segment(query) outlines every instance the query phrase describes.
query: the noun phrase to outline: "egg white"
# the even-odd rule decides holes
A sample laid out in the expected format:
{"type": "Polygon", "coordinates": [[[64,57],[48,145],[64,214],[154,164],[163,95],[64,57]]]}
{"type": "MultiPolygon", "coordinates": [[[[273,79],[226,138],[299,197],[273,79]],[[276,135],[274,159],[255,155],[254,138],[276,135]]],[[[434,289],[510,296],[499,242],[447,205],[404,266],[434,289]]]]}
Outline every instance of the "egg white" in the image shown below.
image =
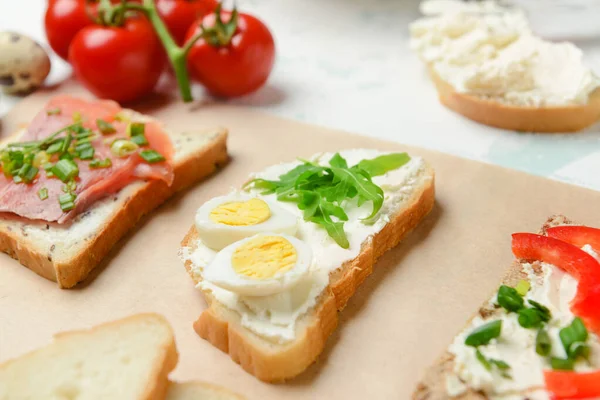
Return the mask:
{"type": "Polygon", "coordinates": [[[200,238],[205,245],[214,250],[220,250],[227,246],[240,240],[264,232],[282,233],[289,235],[296,235],[298,220],[295,215],[270,201],[260,198],[267,203],[271,214],[269,218],[263,222],[254,225],[242,226],[234,226],[215,222],[210,217],[210,213],[217,207],[223,204],[234,202],[244,202],[258,197],[237,193],[211,199],[202,205],[197,211],[195,219],[195,225],[200,238]]]}
{"type": "Polygon", "coordinates": [[[236,293],[241,295],[252,296],[268,296],[286,291],[298,283],[301,279],[307,275],[312,261],[312,252],[309,246],[304,242],[290,235],[273,233],[262,233],[241,240],[230,245],[221,250],[209,264],[203,269],[203,279],[219,287],[236,293]],[[253,239],[260,236],[279,236],[288,240],[296,250],[297,256],[296,264],[288,271],[275,274],[272,278],[262,279],[250,278],[235,272],[232,265],[231,260],[234,253],[240,246],[253,239]]]}

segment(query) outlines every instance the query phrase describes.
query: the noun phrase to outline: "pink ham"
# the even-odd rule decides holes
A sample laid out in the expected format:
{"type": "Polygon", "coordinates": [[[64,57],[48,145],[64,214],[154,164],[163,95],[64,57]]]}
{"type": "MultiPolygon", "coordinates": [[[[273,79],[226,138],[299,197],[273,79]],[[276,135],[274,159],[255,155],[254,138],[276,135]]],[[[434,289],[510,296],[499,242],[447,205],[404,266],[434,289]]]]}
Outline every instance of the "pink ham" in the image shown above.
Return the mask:
{"type": "Polygon", "coordinates": [[[97,131],[96,119],[100,118],[112,124],[118,132],[96,139],[93,143],[95,150],[95,158],[100,159],[111,158],[112,166],[108,168],[93,169],[89,168],[89,161],[76,159],[79,169],[79,176],[76,180],[77,186],[75,192],[77,196],[74,209],[68,212],[62,212],[58,199],[64,193],[62,189],[65,184],[57,178],[48,178],[42,169],[36,178],[31,184],[17,184],[2,174],[0,178],[0,212],[12,213],[25,218],[52,222],[65,223],[88,208],[99,199],[115,193],[137,179],[160,179],[171,185],[173,178],[172,160],[174,149],[170,139],[157,123],[146,123],[145,132],[150,148],[156,150],[166,158],[166,162],[147,164],[137,153],[124,158],[117,158],[110,152],[110,145],[116,138],[127,138],[126,131],[127,123],[114,120],[114,116],[122,109],[117,103],[110,101],[91,101],[65,96],[53,98],[34,119],[20,141],[42,140],[58,130],[73,123],[73,113],[81,114],[83,126],[97,131]],[[39,199],[38,192],[42,187],[48,190],[48,198],[44,200],[39,199]],[[48,115],[47,110],[60,109],[60,114],[48,115]]]}

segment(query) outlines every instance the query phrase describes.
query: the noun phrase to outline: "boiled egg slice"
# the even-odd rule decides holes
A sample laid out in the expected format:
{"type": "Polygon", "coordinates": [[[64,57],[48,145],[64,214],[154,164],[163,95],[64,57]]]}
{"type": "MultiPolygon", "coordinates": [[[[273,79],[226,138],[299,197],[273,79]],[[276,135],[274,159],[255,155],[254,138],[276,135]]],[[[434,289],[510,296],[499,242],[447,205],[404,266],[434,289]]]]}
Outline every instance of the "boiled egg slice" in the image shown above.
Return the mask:
{"type": "Polygon", "coordinates": [[[307,275],[312,259],[312,251],[308,245],[295,237],[286,234],[262,233],[251,237],[243,239],[226,247],[219,252],[210,264],[204,268],[203,279],[219,287],[241,295],[252,296],[267,296],[283,292],[291,288],[307,275]]]}
{"type": "Polygon", "coordinates": [[[217,197],[203,204],[196,213],[195,224],[201,240],[207,247],[219,251],[230,244],[262,232],[284,233],[290,235],[295,235],[297,230],[297,217],[276,204],[259,198],[241,194],[233,194],[225,196],[217,197]]]}

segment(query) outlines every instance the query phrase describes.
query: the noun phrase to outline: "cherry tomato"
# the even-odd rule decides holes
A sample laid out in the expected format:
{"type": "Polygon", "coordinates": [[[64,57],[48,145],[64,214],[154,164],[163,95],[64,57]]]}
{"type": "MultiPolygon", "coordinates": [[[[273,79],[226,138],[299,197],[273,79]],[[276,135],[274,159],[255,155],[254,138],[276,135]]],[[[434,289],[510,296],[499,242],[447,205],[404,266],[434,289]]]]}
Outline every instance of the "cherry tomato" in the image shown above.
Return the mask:
{"type": "MultiPolygon", "coordinates": [[[[57,55],[66,60],[68,57],[69,46],[75,35],[83,28],[94,23],[87,13],[84,0],[50,0],[45,15],[45,29],[48,42],[51,47],[57,55]]],[[[96,8],[96,4],[91,4],[89,9],[93,14],[96,8]]]]}
{"type": "Polygon", "coordinates": [[[566,225],[549,228],[547,231],[547,235],[561,240],[581,248],[587,244],[600,253],[600,229],[583,226],[566,225]]]}
{"type": "Polygon", "coordinates": [[[556,399],[590,399],[600,397],[600,371],[582,373],[578,373],[570,371],[549,371],[544,371],[546,385],[546,389],[554,395],[556,399]]]}
{"type": "Polygon", "coordinates": [[[196,21],[198,17],[202,17],[214,11],[218,4],[218,0],[156,0],[156,7],[161,17],[167,26],[168,30],[179,45],[183,44],[185,40],[186,34],[191,25],[196,21]]]}
{"type": "Polygon", "coordinates": [[[122,27],[111,27],[96,25],[85,27],[74,38],[69,50],[69,60],[73,67],[75,75],[80,82],[97,97],[110,99],[120,102],[126,102],[138,99],[152,92],[164,68],[164,53],[160,42],[151,25],[144,17],[128,17],[122,27]]]}
{"type": "MultiPolygon", "coordinates": [[[[220,97],[234,97],[247,94],[260,88],[266,81],[273,67],[275,56],[275,47],[273,38],[268,28],[258,19],[248,14],[240,13],[237,21],[237,25],[230,41],[224,45],[218,44],[206,37],[199,39],[193,46],[188,55],[188,67],[192,76],[206,87],[209,92],[220,97]]],[[[200,21],[190,27],[186,40],[201,32],[200,23],[202,22],[206,28],[215,28],[216,12],[206,16],[200,21]]],[[[230,21],[232,13],[228,11],[220,11],[221,19],[226,24],[230,21]]]]}

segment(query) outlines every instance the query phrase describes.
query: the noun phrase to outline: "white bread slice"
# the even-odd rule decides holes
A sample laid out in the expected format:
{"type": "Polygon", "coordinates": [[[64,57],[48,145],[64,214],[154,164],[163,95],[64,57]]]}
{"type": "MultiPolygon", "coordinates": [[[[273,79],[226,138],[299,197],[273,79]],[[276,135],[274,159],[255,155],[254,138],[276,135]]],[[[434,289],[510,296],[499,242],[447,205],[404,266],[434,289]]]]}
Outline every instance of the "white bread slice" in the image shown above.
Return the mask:
{"type": "MultiPolygon", "coordinates": [[[[452,372],[454,367],[453,355],[447,351],[426,371],[423,378],[412,395],[413,400],[448,400],[452,399],[461,400],[485,400],[489,397],[478,391],[470,389],[458,396],[452,397],[449,396],[446,389],[446,375],[452,372]]],[[[529,276],[522,270],[522,264],[516,259],[507,272],[501,283],[508,286],[514,287],[523,279],[527,280],[529,276]]],[[[549,218],[540,230],[539,234],[544,234],[549,227],[560,225],[571,224],[572,222],[562,215],[556,215],[549,218]]],[[[491,312],[488,300],[491,296],[489,296],[477,313],[483,316],[487,313],[491,312]]],[[[471,320],[477,315],[473,315],[465,325],[465,327],[470,325],[471,320]]],[[[527,393],[522,393],[523,398],[527,398],[527,393]]],[[[515,393],[515,399],[520,394],[515,393]]]]}
{"type": "MultiPolygon", "coordinates": [[[[286,344],[276,344],[264,339],[242,326],[239,313],[228,308],[214,299],[209,292],[203,292],[208,306],[195,323],[194,328],[199,335],[210,342],[216,347],[227,353],[248,372],[261,380],[269,382],[281,381],[292,378],[305,370],[323,350],[328,337],[332,334],[338,323],[338,310],[342,310],[363,281],[370,275],[377,259],[387,251],[395,246],[432,210],[434,203],[434,171],[428,164],[416,178],[414,189],[407,198],[390,217],[390,221],[379,233],[362,243],[361,252],[356,258],[345,263],[338,269],[330,273],[330,283],[317,301],[317,304],[296,322],[296,339],[286,344]]],[[[194,225],[182,242],[181,246],[195,248],[198,240],[198,234],[194,225]]],[[[192,264],[189,260],[184,265],[197,284],[200,278],[191,272],[192,264]]]]}
{"type": "Polygon", "coordinates": [[[430,74],[437,90],[440,102],[448,108],[470,119],[483,124],[503,129],[526,132],[549,133],[565,133],[579,131],[593,124],[600,119],[600,87],[591,93],[586,104],[548,107],[526,107],[507,104],[466,93],[457,92],[451,85],[438,76],[431,68],[430,74]]]}
{"type": "MultiPolygon", "coordinates": [[[[114,195],[97,202],[89,209],[75,218],[73,222],[63,225],[8,216],[0,216],[0,251],[5,252],[36,273],[52,281],[56,281],[61,288],[71,288],[88,276],[110,250],[117,241],[136,225],[140,218],[164,202],[176,192],[192,185],[212,173],[228,160],[226,144],[227,134],[226,129],[213,129],[199,132],[168,133],[175,145],[174,166],[175,181],[169,187],[161,180],[137,181],[127,186],[114,195]]],[[[132,121],[148,121],[149,117],[128,110],[127,114],[132,121]]],[[[8,138],[7,142],[19,140],[23,130],[8,138]]]]}
{"type": "Polygon", "coordinates": [[[56,335],[54,341],[47,346],[0,365],[0,400],[48,399],[77,400],[121,399],[134,400],[155,400],[164,399],[168,388],[168,375],[176,366],[178,358],[173,332],[169,324],[162,316],[154,314],[140,314],[116,321],[103,324],[90,329],[63,333],[56,335]]]}
{"type": "Polygon", "coordinates": [[[214,385],[202,382],[186,382],[184,383],[171,383],[165,400],[243,400],[245,398],[224,388],[214,385]]]}

